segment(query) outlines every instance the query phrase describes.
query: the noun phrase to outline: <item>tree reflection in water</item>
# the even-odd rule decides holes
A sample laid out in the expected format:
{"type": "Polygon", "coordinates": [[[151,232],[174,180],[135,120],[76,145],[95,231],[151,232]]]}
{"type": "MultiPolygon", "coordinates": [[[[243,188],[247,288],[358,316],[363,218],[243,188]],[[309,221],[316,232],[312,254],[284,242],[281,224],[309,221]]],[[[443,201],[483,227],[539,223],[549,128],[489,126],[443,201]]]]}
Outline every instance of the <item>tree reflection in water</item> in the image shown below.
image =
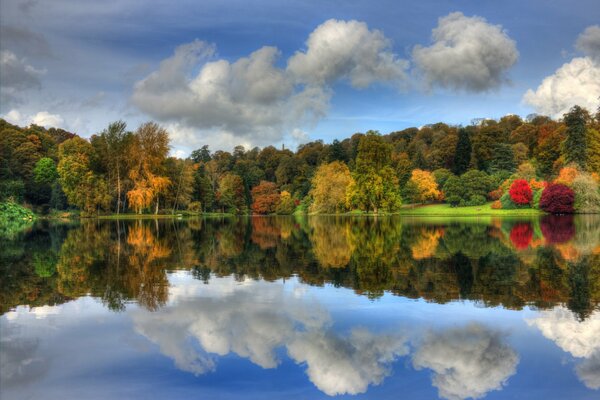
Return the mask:
{"type": "Polygon", "coordinates": [[[545,309],[561,303],[576,313],[579,319],[585,319],[596,309],[600,299],[600,218],[591,216],[547,217],[530,220],[474,220],[324,217],[259,217],[232,219],[84,221],[74,226],[43,222],[23,236],[6,238],[0,261],[2,313],[18,305],[59,304],[73,298],[90,294],[100,298],[111,310],[120,311],[132,300],[153,311],[163,307],[169,300],[168,271],[187,270],[204,282],[209,282],[211,276],[233,276],[239,280],[250,278],[270,281],[298,276],[301,281],[313,285],[331,284],[350,288],[371,298],[376,298],[387,292],[411,298],[421,298],[440,303],[463,299],[476,300],[487,306],[500,305],[517,310],[527,305],[545,309]]]}

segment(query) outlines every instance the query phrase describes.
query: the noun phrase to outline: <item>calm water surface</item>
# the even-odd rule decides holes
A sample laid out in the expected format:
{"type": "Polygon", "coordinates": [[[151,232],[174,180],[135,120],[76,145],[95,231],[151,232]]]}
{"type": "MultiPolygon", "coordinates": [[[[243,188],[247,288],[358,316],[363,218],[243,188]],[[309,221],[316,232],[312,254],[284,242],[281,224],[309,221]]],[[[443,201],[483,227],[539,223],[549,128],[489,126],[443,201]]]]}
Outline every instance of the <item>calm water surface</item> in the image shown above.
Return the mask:
{"type": "Polygon", "coordinates": [[[20,233],[2,231],[0,263],[0,399],[304,399],[335,398],[414,399],[600,399],[600,217],[545,217],[538,219],[449,219],[293,217],[263,218],[124,221],[86,221],[68,224],[42,222],[20,233]]]}

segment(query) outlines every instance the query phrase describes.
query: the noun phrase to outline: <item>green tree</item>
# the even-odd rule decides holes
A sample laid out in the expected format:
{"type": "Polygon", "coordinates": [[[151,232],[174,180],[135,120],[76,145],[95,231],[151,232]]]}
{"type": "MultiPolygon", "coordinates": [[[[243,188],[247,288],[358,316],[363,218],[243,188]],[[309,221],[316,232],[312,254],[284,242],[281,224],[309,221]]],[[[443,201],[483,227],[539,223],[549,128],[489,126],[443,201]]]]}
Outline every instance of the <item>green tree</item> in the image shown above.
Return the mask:
{"type": "MultiPolygon", "coordinates": [[[[122,121],[117,121],[110,124],[96,139],[102,163],[104,164],[107,172],[109,185],[111,190],[116,190],[116,213],[119,214],[122,208],[123,200],[123,179],[126,175],[129,159],[129,153],[131,149],[132,139],[132,133],[126,130],[126,123],[122,121]]],[[[94,138],[92,141],[94,145],[94,138]]]]}
{"type": "Polygon", "coordinates": [[[568,163],[572,162],[577,164],[581,167],[585,169],[587,160],[587,146],[586,125],[586,121],[590,119],[589,113],[584,109],[578,106],[574,106],[568,113],[564,114],[563,119],[567,128],[563,151],[565,157],[565,161],[568,163]]]}
{"type": "Polygon", "coordinates": [[[399,193],[398,180],[394,170],[390,167],[391,157],[391,145],[385,142],[382,136],[378,132],[370,131],[360,139],[356,161],[356,168],[354,174],[354,184],[350,186],[347,199],[348,206],[356,206],[362,210],[371,210],[376,213],[380,211],[395,211],[401,206],[401,198],[399,193]]]}
{"type": "Polygon", "coordinates": [[[90,167],[90,161],[93,151],[91,144],[87,141],[78,137],[66,141],[59,146],[59,163],[57,169],[59,176],[59,181],[61,185],[69,203],[79,208],[86,214],[92,214],[96,213],[101,209],[106,209],[110,201],[110,197],[104,179],[94,174],[90,167]]]}
{"type": "Polygon", "coordinates": [[[588,147],[587,152],[587,164],[589,172],[594,172],[600,174],[600,131],[592,128],[587,129],[587,143],[588,147]]]}
{"type": "Polygon", "coordinates": [[[226,173],[219,179],[219,189],[217,193],[217,198],[222,208],[222,211],[226,211],[234,213],[242,213],[246,212],[246,205],[247,203],[244,194],[244,188],[242,179],[238,175],[231,173],[226,173]]]}
{"type": "Polygon", "coordinates": [[[461,175],[467,171],[469,167],[471,160],[472,147],[468,130],[462,127],[459,131],[458,141],[456,147],[452,172],[457,175],[461,175]]]}

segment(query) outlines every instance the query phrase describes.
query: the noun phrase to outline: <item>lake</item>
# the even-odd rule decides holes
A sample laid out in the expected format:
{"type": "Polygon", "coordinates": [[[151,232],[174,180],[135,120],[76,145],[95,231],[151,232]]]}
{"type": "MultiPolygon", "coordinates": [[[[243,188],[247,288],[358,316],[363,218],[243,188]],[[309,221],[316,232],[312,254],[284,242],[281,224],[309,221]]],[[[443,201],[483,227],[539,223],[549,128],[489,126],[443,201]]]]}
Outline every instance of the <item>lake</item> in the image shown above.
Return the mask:
{"type": "Polygon", "coordinates": [[[142,220],[94,220],[66,223],[39,221],[32,228],[2,238],[0,262],[1,314],[0,321],[1,399],[318,399],[322,398],[427,399],[599,399],[600,394],[600,216],[546,216],[534,219],[366,217],[268,217],[142,220]]]}

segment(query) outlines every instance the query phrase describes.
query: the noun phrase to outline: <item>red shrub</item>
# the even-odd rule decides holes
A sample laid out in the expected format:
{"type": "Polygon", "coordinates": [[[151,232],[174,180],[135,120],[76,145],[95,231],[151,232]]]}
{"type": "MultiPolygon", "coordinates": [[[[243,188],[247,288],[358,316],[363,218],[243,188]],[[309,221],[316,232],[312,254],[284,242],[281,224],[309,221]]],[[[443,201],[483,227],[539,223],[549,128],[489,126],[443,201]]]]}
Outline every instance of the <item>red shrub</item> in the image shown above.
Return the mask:
{"type": "Polygon", "coordinates": [[[543,217],[540,224],[542,233],[548,244],[558,244],[567,242],[573,238],[576,232],[573,215],[563,216],[548,215],[543,217]]]}
{"type": "Polygon", "coordinates": [[[528,182],[523,179],[518,179],[514,181],[509,190],[509,194],[512,201],[516,204],[521,205],[525,205],[530,204],[533,198],[533,194],[528,182]]]}
{"type": "Polygon", "coordinates": [[[554,214],[570,214],[574,212],[574,206],[575,196],[572,189],[562,184],[550,184],[543,190],[540,202],[540,208],[545,211],[554,214]]]}
{"type": "Polygon", "coordinates": [[[512,229],[510,235],[510,239],[514,246],[518,249],[526,249],[529,245],[533,237],[533,229],[530,223],[517,223],[512,229]]]}

